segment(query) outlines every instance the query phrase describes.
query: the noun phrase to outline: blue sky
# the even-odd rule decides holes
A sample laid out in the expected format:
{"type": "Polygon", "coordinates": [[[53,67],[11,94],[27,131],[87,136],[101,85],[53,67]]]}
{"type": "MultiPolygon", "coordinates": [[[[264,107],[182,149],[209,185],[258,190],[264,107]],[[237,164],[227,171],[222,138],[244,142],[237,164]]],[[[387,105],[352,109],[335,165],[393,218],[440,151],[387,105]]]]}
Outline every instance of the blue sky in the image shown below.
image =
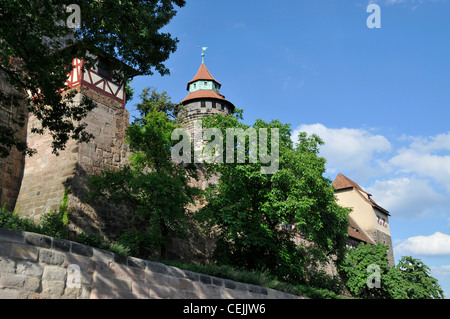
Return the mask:
{"type": "Polygon", "coordinates": [[[327,160],[327,177],[334,179],[338,173],[344,174],[373,195],[373,199],[391,213],[390,223],[396,261],[402,256],[413,256],[420,259],[432,269],[432,275],[439,279],[448,299],[450,295],[450,24],[450,0],[326,0],[316,1],[282,0],[278,1],[256,0],[189,0],[165,29],[180,40],[177,50],[165,63],[171,72],[170,76],[148,76],[134,78],[135,98],[126,105],[131,114],[143,88],[150,87],[167,92],[174,102],[179,102],[187,95],[186,84],[196,74],[201,62],[199,46],[207,46],[205,63],[212,75],[222,84],[221,93],[237,107],[244,110],[244,119],[249,125],[259,118],[269,121],[275,119],[291,124],[293,130],[318,134],[326,143],[320,152],[327,160]],[[371,13],[365,12],[369,3],[379,4],[381,11],[381,28],[368,29],[366,21],[371,13]]]}

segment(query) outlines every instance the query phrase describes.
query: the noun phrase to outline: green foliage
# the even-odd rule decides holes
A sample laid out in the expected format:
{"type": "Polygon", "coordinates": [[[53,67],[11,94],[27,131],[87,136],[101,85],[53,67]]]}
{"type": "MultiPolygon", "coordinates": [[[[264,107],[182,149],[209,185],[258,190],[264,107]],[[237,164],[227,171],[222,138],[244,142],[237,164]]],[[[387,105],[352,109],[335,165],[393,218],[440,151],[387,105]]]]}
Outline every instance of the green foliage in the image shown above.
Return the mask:
{"type": "MultiPolygon", "coordinates": [[[[15,93],[0,89],[0,104],[13,106],[13,113],[19,114],[18,127],[24,127],[26,110],[36,116],[42,126],[32,130],[42,135],[46,129],[53,137],[52,147],[55,154],[64,149],[69,137],[84,142],[92,138],[81,121],[96,105],[91,99],[85,98],[79,103],[74,103],[75,90],[62,95],[60,89],[68,89],[64,84],[74,58],[84,59],[88,68],[94,62],[88,52],[94,55],[105,54],[114,57],[110,68],[119,71],[114,73],[115,80],[120,81],[131,76],[131,71],[144,75],[151,75],[155,70],[164,76],[170,72],[163,64],[176,49],[178,40],[169,34],[161,31],[176,14],[175,6],[185,6],[185,0],[137,1],[133,0],[109,1],[86,1],[76,0],[69,2],[80,7],[80,29],[70,29],[66,23],[71,14],[66,11],[67,1],[61,0],[24,1],[18,0],[9,0],[1,2],[0,40],[0,71],[7,81],[16,89],[15,93]],[[19,101],[25,103],[25,110],[21,110],[19,101]],[[32,94],[30,99],[27,94],[28,90],[32,94]]],[[[0,126],[0,157],[7,157],[12,146],[31,155],[34,150],[30,149],[25,142],[18,138],[18,129],[5,126],[0,126]]],[[[127,93],[131,93],[128,86],[127,93]]]]}
{"type": "Polygon", "coordinates": [[[82,232],[83,233],[78,234],[76,237],[75,241],[82,244],[102,249],[107,249],[110,247],[109,246],[101,236],[94,234],[90,234],[82,232]]]}
{"type": "Polygon", "coordinates": [[[350,291],[354,296],[359,298],[396,299],[444,299],[443,291],[439,285],[437,280],[430,275],[430,269],[421,261],[412,257],[402,257],[398,264],[392,267],[388,266],[387,251],[388,247],[382,244],[374,245],[361,243],[358,248],[349,250],[347,257],[340,267],[341,272],[345,278],[346,284],[350,291]],[[375,273],[369,269],[369,265],[377,265],[380,276],[379,279],[380,287],[369,288],[367,283],[370,275],[371,276],[375,273]]]}
{"type": "Polygon", "coordinates": [[[27,218],[23,218],[19,217],[17,213],[9,211],[6,206],[0,207],[0,227],[10,229],[33,232],[38,232],[39,228],[31,219],[27,218]]]}
{"type": "Polygon", "coordinates": [[[140,96],[141,102],[135,105],[138,111],[139,111],[140,117],[135,120],[140,121],[144,120],[146,114],[152,111],[164,113],[170,120],[175,120],[175,115],[177,104],[172,102],[170,98],[165,91],[161,93],[157,92],[157,90],[153,88],[147,87],[149,88],[144,88],[140,96]]]}
{"type": "MultiPolygon", "coordinates": [[[[127,140],[133,153],[130,159],[131,165],[125,167],[119,171],[103,171],[99,176],[92,176],[89,180],[89,187],[91,191],[91,199],[104,198],[115,204],[124,204],[132,210],[134,228],[124,233],[119,240],[123,246],[129,248],[131,252],[143,255],[147,253],[146,248],[158,249],[164,259],[169,236],[183,237],[185,233],[185,226],[188,217],[184,208],[200,194],[199,190],[188,185],[189,178],[196,176],[192,168],[171,162],[171,148],[175,142],[171,140],[172,131],[178,126],[167,114],[171,107],[163,107],[165,103],[170,103],[165,93],[158,95],[153,90],[152,99],[146,99],[138,106],[142,116],[134,121],[127,131],[127,140]],[[162,99],[153,99],[158,96],[162,99]]],[[[144,90],[143,97],[147,94],[148,90],[144,90]]]]}
{"type": "Polygon", "coordinates": [[[68,190],[65,190],[63,197],[62,203],[58,206],[58,211],[53,212],[53,211],[42,215],[40,225],[42,233],[43,232],[47,235],[52,237],[63,238],[67,238],[68,236],[69,213],[68,204],[68,190]]]}
{"type": "Polygon", "coordinates": [[[384,284],[386,275],[389,270],[389,266],[387,256],[387,246],[382,244],[374,245],[361,243],[357,249],[353,248],[348,250],[348,255],[341,265],[339,269],[345,279],[347,287],[353,295],[362,298],[389,298],[389,294],[384,284]],[[381,289],[369,288],[367,284],[368,279],[374,272],[368,270],[370,265],[377,265],[379,268],[381,289]]]}
{"type": "Polygon", "coordinates": [[[385,284],[392,298],[397,299],[445,299],[444,293],[438,282],[438,280],[430,275],[430,268],[424,264],[421,260],[408,256],[403,256],[397,265],[390,269],[385,284]]]}
{"type": "MultiPolygon", "coordinates": [[[[347,235],[348,211],[336,204],[331,181],[323,177],[325,169],[325,160],[317,155],[322,141],[315,135],[309,137],[300,133],[298,146],[292,143],[290,126],[277,121],[265,122],[258,119],[252,127],[257,130],[262,128],[279,130],[279,169],[272,174],[261,173],[262,162],[249,163],[249,143],[246,143],[246,163],[227,163],[206,165],[209,174],[220,173],[219,184],[211,189],[207,198],[208,205],[198,215],[208,228],[218,224],[220,234],[215,251],[215,256],[219,263],[231,265],[251,270],[268,271],[274,276],[294,282],[305,282],[306,278],[305,270],[306,256],[304,250],[296,246],[292,240],[293,232],[284,230],[279,227],[284,223],[293,225],[318,247],[324,261],[328,255],[337,255],[339,261],[343,256],[347,235]]],[[[242,112],[233,116],[214,115],[203,120],[203,127],[220,128],[225,141],[228,128],[250,128],[239,121],[242,117],[242,112]]],[[[268,141],[270,151],[272,142],[269,134],[268,141]]]]}

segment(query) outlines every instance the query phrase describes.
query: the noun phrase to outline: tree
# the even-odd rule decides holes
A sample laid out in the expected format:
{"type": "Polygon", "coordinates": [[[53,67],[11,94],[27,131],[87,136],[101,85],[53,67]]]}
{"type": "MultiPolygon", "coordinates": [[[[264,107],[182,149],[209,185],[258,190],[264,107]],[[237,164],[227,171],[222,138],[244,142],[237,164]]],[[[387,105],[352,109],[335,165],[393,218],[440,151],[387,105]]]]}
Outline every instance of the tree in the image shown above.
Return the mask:
{"type": "MultiPolygon", "coordinates": [[[[279,165],[278,170],[266,174],[262,169],[266,164],[262,162],[263,151],[261,147],[255,150],[251,147],[258,144],[246,137],[244,163],[228,163],[225,158],[230,154],[224,152],[222,163],[204,164],[209,174],[216,174],[220,176],[218,184],[211,187],[205,208],[199,214],[207,224],[207,228],[217,224],[220,233],[215,251],[215,256],[219,263],[250,269],[268,271],[281,278],[299,282],[304,280],[305,252],[293,242],[293,232],[282,227],[282,225],[295,225],[297,231],[302,233],[320,249],[324,260],[333,255],[341,257],[345,244],[347,233],[347,210],[337,205],[331,185],[331,181],[323,177],[325,160],[317,155],[319,146],[323,142],[316,136],[307,137],[304,133],[300,134],[297,147],[292,143],[290,126],[275,120],[268,123],[262,120],[257,120],[252,127],[241,123],[242,113],[239,111],[232,116],[214,115],[202,120],[203,128],[220,128],[224,140],[228,140],[227,129],[232,128],[245,130],[252,129],[268,129],[267,148],[273,152],[272,146],[277,142],[279,150],[279,158],[275,159],[279,165]],[[276,129],[280,139],[271,139],[276,129]],[[257,161],[249,162],[252,156],[256,157],[257,161]]],[[[235,138],[234,159],[238,153],[237,145],[244,146],[235,138]]]]}
{"type": "Polygon", "coordinates": [[[185,232],[185,227],[188,217],[185,207],[190,203],[201,193],[194,187],[189,186],[189,178],[195,177],[195,171],[189,167],[172,163],[170,150],[174,143],[171,139],[172,131],[179,126],[174,121],[169,119],[165,112],[160,110],[161,103],[160,98],[171,103],[165,92],[159,95],[154,91],[155,100],[151,103],[147,100],[143,100],[140,105],[142,108],[141,117],[137,118],[127,131],[127,140],[133,153],[130,159],[131,164],[118,171],[104,171],[99,175],[91,177],[88,182],[91,193],[91,199],[104,198],[114,204],[124,204],[131,209],[133,216],[132,221],[133,227],[126,231],[119,240],[122,244],[130,246],[132,252],[140,256],[145,256],[145,249],[150,248],[158,249],[160,258],[166,258],[166,250],[168,242],[170,236],[182,237],[185,232]]]}
{"type": "Polygon", "coordinates": [[[421,261],[412,257],[407,256],[403,256],[397,265],[392,267],[388,265],[387,251],[388,247],[382,244],[373,245],[361,243],[358,247],[350,249],[346,258],[340,267],[340,271],[343,276],[347,286],[352,294],[356,297],[363,298],[392,299],[439,299],[444,298],[443,291],[438,283],[437,279],[430,276],[430,269],[421,261]]]}
{"type": "MultiPolygon", "coordinates": [[[[86,97],[80,104],[72,104],[75,93],[63,85],[71,69],[71,63],[74,58],[85,59],[87,69],[93,61],[90,54],[97,55],[101,53],[117,58],[112,61],[111,68],[120,71],[115,73],[116,80],[124,80],[129,74],[129,69],[133,68],[141,75],[151,75],[155,70],[162,75],[170,73],[163,63],[176,48],[178,40],[169,34],[160,31],[176,14],[175,5],[182,7],[186,0],[133,1],[135,0],[87,1],[73,0],[69,9],[66,1],[60,0],[31,1],[9,0],[0,2],[0,75],[16,90],[0,90],[0,104],[11,106],[14,113],[20,113],[14,120],[19,127],[24,127],[26,113],[30,112],[40,120],[41,126],[33,131],[42,134],[47,129],[53,137],[53,150],[55,154],[64,147],[69,137],[82,142],[93,137],[85,131],[85,125],[79,123],[96,104],[86,97]],[[71,9],[76,5],[80,10],[79,28],[70,28],[71,9]],[[67,94],[61,94],[61,90],[66,90],[67,94]],[[25,111],[18,106],[25,105],[25,111]]],[[[7,157],[12,146],[27,154],[33,153],[26,143],[17,138],[17,128],[2,126],[0,130],[0,157],[7,157]]]]}
{"type": "Polygon", "coordinates": [[[386,276],[389,271],[389,267],[387,255],[388,246],[381,244],[374,245],[367,243],[362,243],[356,248],[350,248],[346,257],[339,269],[350,292],[355,296],[361,298],[388,298],[390,297],[386,284],[386,276]]]}
{"type": "Polygon", "coordinates": [[[430,268],[427,266],[419,259],[414,258],[410,256],[403,256],[399,262],[395,267],[391,268],[386,281],[390,295],[395,299],[445,299],[444,293],[438,282],[438,280],[430,275],[430,268]]]}

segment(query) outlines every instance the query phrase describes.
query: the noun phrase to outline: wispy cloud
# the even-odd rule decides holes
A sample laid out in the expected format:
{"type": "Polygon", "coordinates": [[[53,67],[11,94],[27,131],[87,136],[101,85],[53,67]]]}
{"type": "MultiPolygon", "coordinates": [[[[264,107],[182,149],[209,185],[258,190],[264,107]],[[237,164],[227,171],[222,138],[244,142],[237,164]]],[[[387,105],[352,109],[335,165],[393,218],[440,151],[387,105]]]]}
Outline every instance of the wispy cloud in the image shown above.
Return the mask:
{"type": "Polygon", "coordinates": [[[352,128],[329,128],[319,123],[309,125],[301,125],[294,130],[293,135],[296,141],[299,132],[306,132],[309,134],[316,134],[324,140],[325,144],[321,149],[320,155],[327,159],[327,172],[336,174],[343,171],[352,172],[354,176],[358,176],[358,178],[364,179],[374,175],[376,171],[384,171],[383,163],[379,159],[379,154],[388,152],[393,148],[388,139],[381,135],[375,135],[364,129],[352,128]]]}
{"type": "Polygon", "coordinates": [[[395,247],[394,248],[394,252],[397,256],[402,255],[434,256],[443,256],[450,255],[450,236],[441,232],[437,232],[429,236],[417,236],[411,237],[405,240],[395,247]]]}
{"type": "Polygon", "coordinates": [[[324,140],[325,144],[321,149],[319,154],[327,160],[327,174],[332,178],[340,172],[356,181],[375,197],[376,201],[398,218],[402,218],[411,220],[429,217],[450,218],[450,133],[446,133],[428,137],[404,137],[399,140],[391,141],[381,134],[375,134],[369,130],[358,128],[329,128],[322,124],[318,123],[309,125],[303,124],[296,128],[293,133],[293,140],[296,141],[299,132],[306,132],[310,134],[316,134],[324,140]]]}

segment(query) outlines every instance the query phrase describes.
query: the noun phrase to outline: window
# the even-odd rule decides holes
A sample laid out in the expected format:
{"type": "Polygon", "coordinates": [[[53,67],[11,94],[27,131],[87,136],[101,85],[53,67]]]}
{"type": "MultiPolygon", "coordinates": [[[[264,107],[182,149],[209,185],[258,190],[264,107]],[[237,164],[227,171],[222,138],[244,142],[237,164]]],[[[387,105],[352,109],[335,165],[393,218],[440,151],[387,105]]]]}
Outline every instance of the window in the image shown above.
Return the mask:
{"type": "Polygon", "coordinates": [[[205,101],[201,101],[201,106],[202,108],[206,107],[206,105],[205,101]]]}
{"type": "Polygon", "coordinates": [[[106,59],[99,58],[98,63],[98,73],[103,77],[109,79],[113,78],[112,77],[111,67],[108,61],[104,60],[106,59]]]}

